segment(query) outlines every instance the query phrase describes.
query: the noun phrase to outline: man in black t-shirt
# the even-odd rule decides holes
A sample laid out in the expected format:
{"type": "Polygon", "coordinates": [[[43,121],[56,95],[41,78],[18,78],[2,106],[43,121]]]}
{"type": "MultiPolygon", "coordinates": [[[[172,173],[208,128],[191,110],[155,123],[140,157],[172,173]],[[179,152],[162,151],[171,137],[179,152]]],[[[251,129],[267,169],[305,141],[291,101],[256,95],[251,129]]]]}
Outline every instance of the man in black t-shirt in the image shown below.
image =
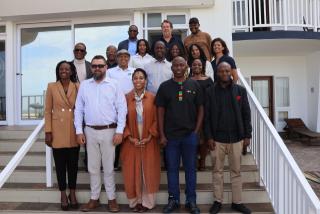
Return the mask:
{"type": "Polygon", "coordinates": [[[159,88],[156,97],[156,104],[158,108],[158,117],[160,137],[160,144],[165,147],[165,153],[167,172],[169,198],[168,203],[163,210],[164,213],[170,213],[179,207],[180,199],[179,176],[180,158],[182,158],[186,176],[186,207],[191,213],[196,214],[201,213],[196,204],[196,161],[198,137],[198,133],[202,123],[204,110],[202,92],[199,84],[195,80],[189,79],[185,79],[185,73],[187,69],[186,61],[181,57],[176,57],[172,63],[173,78],[162,83],[159,88]]]}
{"type": "Polygon", "coordinates": [[[231,72],[232,68],[230,64],[226,62],[221,62],[217,67],[218,82],[207,89],[206,94],[207,95],[205,105],[205,135],[208,140],[208,146],[211,151],[213,170],[213,191],[215,200],[210,210],[210,214],[214,214],[219,212],[222,206],[223,198],[223,173],[225,156],[228,155],[230,173],[232,189],[232,209],[242,213],[248,214],[252,212],[243,205],[241,200],[242,186],[240,167],[241,161],[241,153],[250,143],[252,129],[251,124],[251,113],[248,101],[246,89],[241,86],[234,83],[231,78],[231,72]]]}

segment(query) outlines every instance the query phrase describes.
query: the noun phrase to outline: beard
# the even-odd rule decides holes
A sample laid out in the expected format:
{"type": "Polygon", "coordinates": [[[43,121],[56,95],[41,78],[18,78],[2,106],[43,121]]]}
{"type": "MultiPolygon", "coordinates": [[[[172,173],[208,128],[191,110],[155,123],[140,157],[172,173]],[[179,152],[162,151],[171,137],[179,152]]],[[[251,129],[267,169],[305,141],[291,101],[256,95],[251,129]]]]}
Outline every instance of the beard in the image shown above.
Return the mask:
{"type": "Polygon", "coordinates": [[[105,77],[105,73],[95,73],[97,72],[93,73],[93,76],[94,80],[99,81],[97,80],[101,80],[105,77]]]}

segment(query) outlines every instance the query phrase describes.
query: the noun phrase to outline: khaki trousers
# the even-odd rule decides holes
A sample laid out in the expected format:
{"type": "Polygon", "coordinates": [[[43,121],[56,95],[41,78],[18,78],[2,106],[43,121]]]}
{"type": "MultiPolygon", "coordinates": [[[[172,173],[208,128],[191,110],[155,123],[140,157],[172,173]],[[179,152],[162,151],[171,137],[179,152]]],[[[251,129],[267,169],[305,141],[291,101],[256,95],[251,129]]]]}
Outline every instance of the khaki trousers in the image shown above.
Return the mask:
{"type": "Polygon", "coordinates": [[[116,129],[110,129],[96,130],[87,126],[84,129],[86,138],[88,157],[88,169],[90,176],[91,199],[95,200],[99,199],[101,190],[101,162],[102,162],[104,177],[104,184],[106,192],[107,198],[109,200],[115,199],[115,191],[114,170],[115,148],[113,144],[113,138],[116,129]]]}
{"type": "Polygon", "coordinates": [[[224,143],[216,142],[216,146],[214,151],[211,151],[212,162],[213,170],[213,195],[215,200],[222,203],[223,201],[223,196],[224,190],[223,191],[224,177],[223,179],[225,155],[229,155],[228,156],[229,167],[231,180],[232,196],[232,203],[241,203],[242,184],[241,177],[240,169],[241,161],[241,157],[243,145],[243,141],[234,143],[224,143]]]}

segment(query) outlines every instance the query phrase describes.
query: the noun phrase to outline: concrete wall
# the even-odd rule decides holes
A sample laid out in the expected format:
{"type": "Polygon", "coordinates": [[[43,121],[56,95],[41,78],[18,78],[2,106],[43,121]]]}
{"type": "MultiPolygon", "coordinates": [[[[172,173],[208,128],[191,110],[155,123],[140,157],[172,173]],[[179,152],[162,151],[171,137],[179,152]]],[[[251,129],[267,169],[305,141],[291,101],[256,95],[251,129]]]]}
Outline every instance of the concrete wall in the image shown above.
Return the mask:
{"type": "MultiPolygon", "coordinates": [[[[289,117],[298,117],[303,119],[306,123],[311,128],[315,130],[314,124],[310,123],[310,117],[308,117],[308,113],[307,108],[308,104],[307,79],[306,58],[298,56],[276,57],[255,57],[252,56],[248,57],[236,57],[237,66],[245,77],[258,76],[289,77],[289,86],[290,106],[288,109],[289,113],[289,117]]],[[[276,111],[280,109],[275,106],[276,111]]]]}
{"type": "Polygon", "coordinates": [[[320,51],[309,55],[306,58],[307,80],[307,102],[306,109],[308,112],[308,120],[310,128],[319,132],[320,132],[320,104],[319,81],[320,75],[319,77],[320,71],[320,51]]]}

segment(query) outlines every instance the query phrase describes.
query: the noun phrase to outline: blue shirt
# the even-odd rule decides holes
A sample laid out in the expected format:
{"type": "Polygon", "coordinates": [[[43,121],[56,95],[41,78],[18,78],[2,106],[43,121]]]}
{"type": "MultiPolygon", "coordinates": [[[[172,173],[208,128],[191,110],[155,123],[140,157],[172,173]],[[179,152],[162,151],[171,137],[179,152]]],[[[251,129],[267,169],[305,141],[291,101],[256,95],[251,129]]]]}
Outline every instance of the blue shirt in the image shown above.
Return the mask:
{"type": "Polygon", "coordinates": [[[80,84],[80,86],[76,101],[74,115],[75,113],[75,118],[74,122],[76,130],[76,134],[80,134],[83,133],[83,118],[85,121],[86,125],[96,126],[109,125],[113,123],[117,123],[116,133],[123,133],[126,121],[127,107],[125,96],[122,91],[117,81],[106,77],[104,80],[98,83],[92,78],[84,81],[80,84]]]}
{"type": "Polygon", "coordinates": [[[130,40],[129,38],[128,47],[128,51],[130,54],[132,56],[136,54],[137,46],[137,40],[130,40]]]}

